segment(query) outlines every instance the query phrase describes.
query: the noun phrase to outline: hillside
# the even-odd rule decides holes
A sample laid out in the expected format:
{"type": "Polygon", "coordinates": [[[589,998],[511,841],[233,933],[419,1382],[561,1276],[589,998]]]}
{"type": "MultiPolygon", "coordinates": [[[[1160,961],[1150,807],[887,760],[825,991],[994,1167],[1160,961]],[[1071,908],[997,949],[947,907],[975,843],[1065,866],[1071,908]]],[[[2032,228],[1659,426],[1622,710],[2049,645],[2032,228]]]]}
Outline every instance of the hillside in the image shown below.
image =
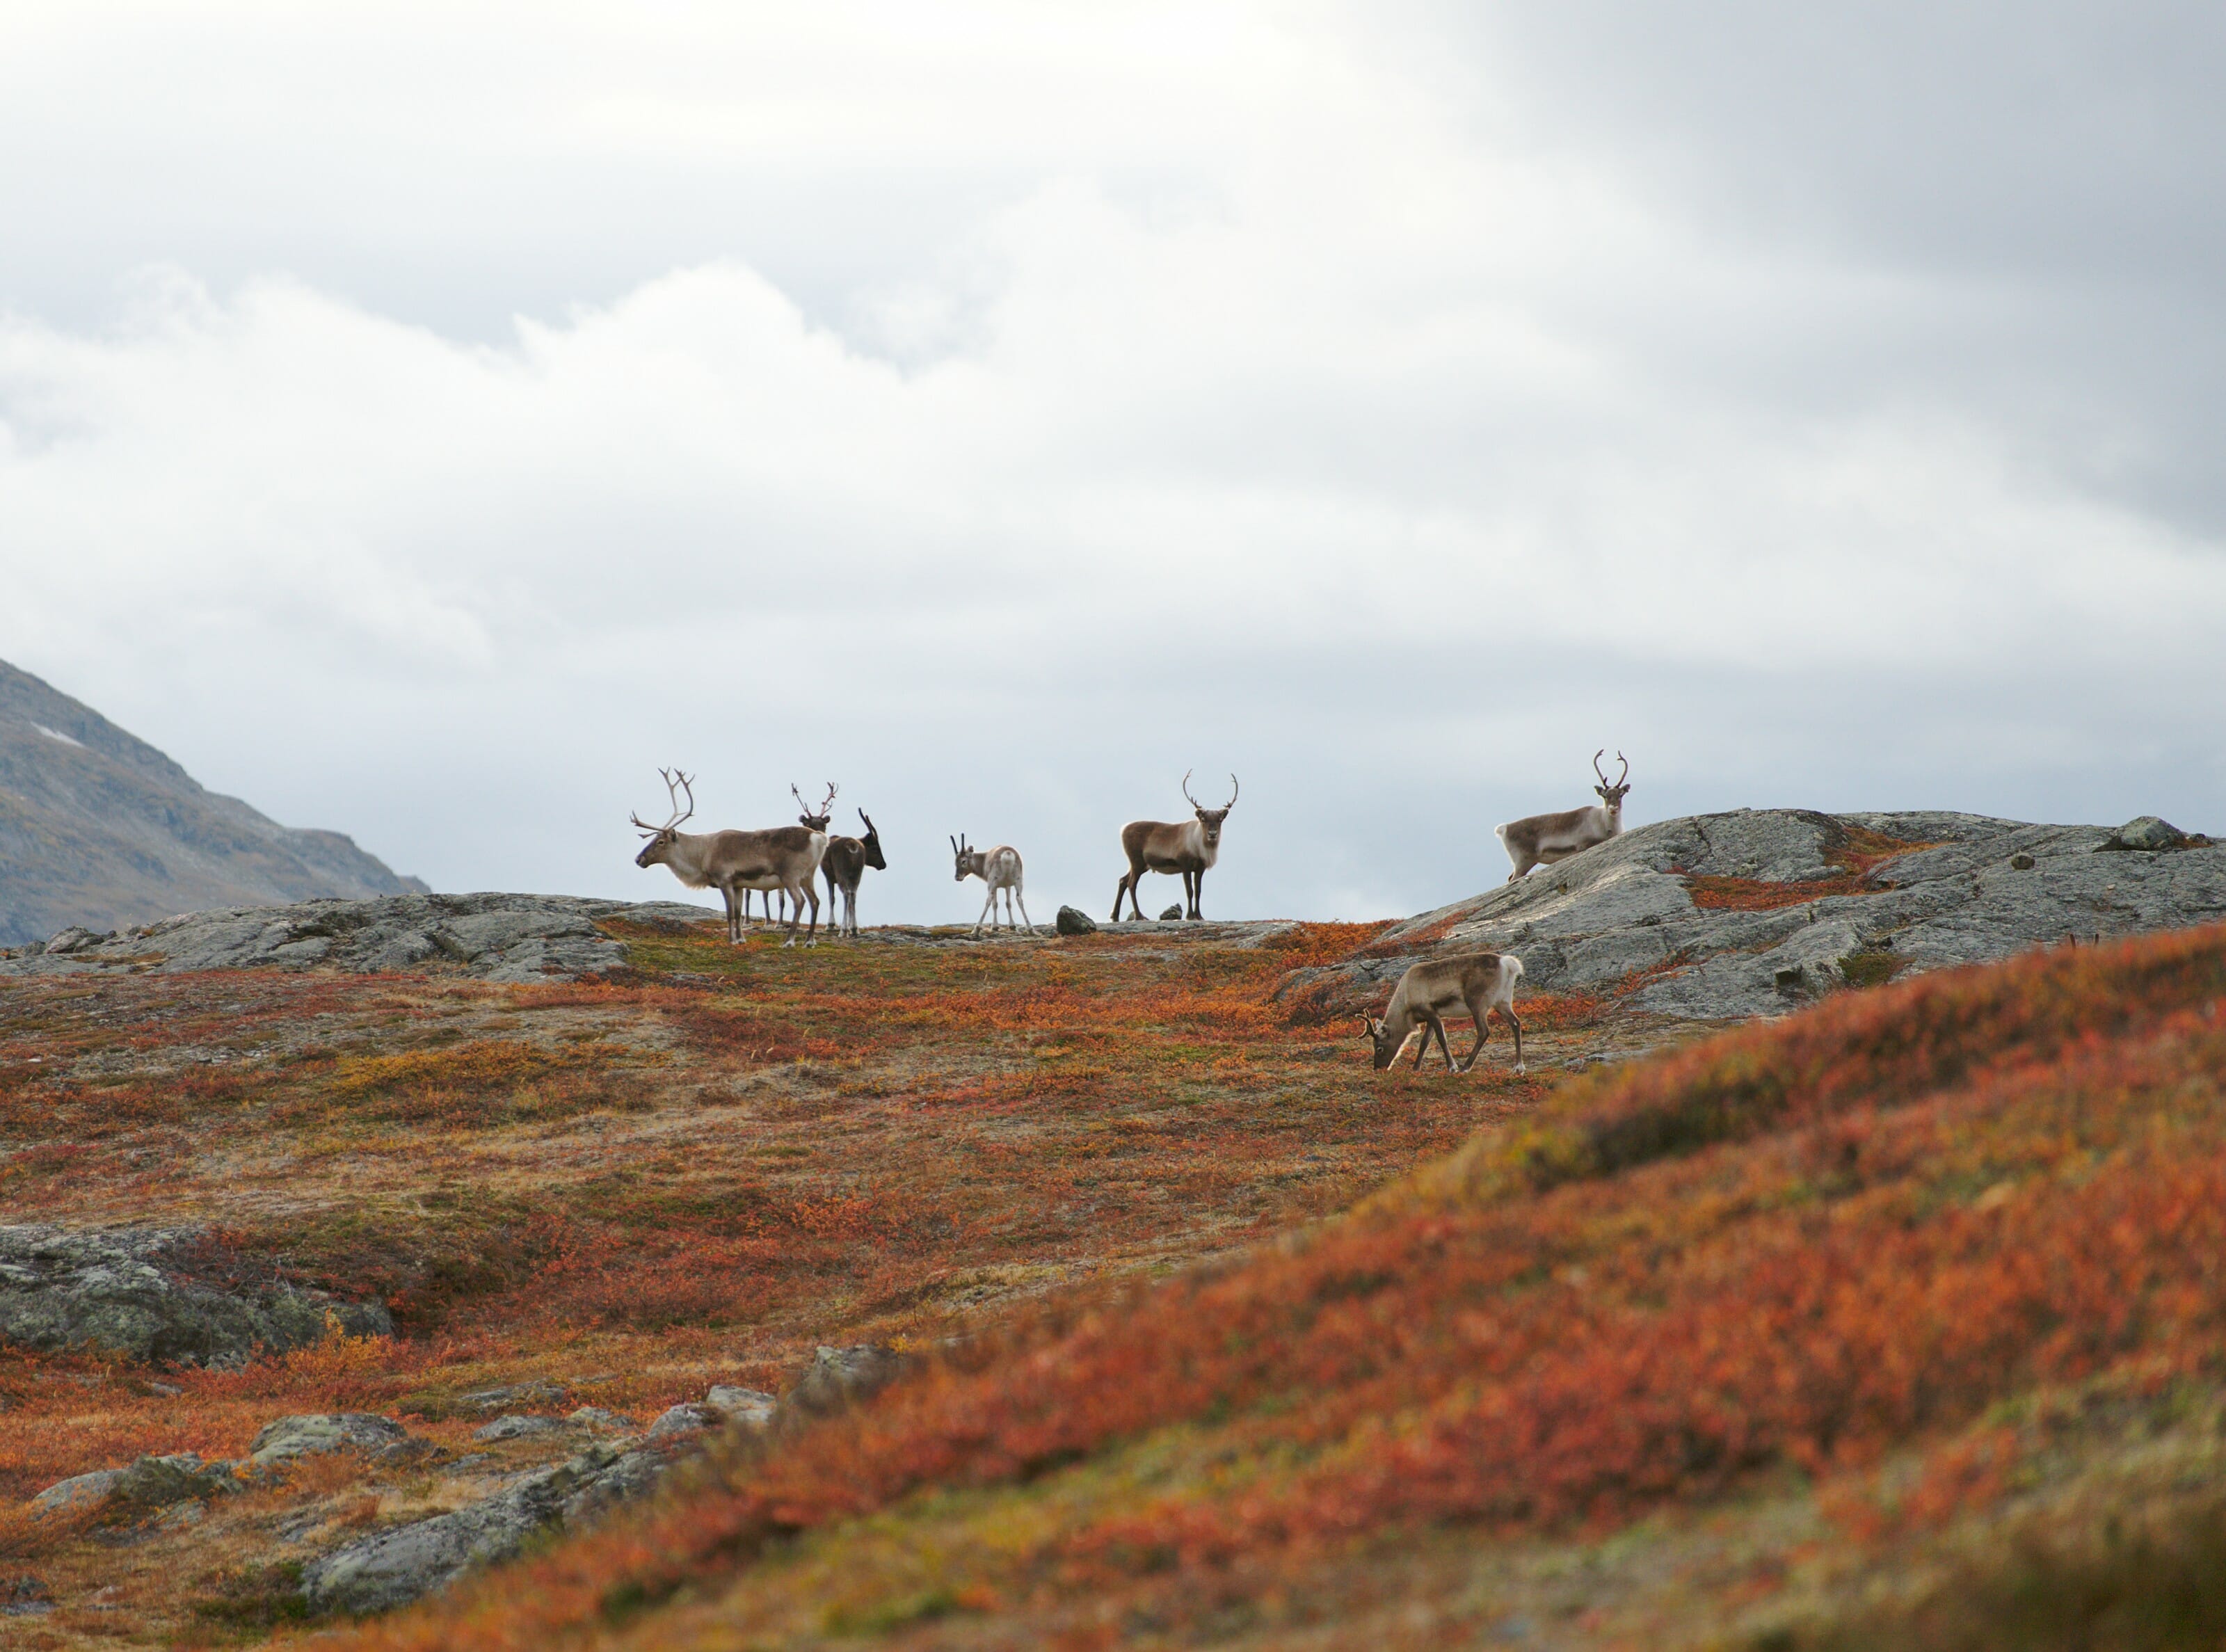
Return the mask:
{"type": "Polygon", "coordinates": [[[821,1645],[860,1636],[897,1647],[1183,1645],[2209,1646],[2226,1628],[2216,1564],[2226,1439],[2226,931],[2213,929],[1919,979],[1580,1082],[1327,1225],[1231,1268],[1070,1299],[949,1354],[859,1411],[779,1440],[733,1439],[718,1475],[658,1509],[340,1642],[365,1649],[821,1645]]]}
{"type": "Polygon", "coordinates": [[[384,1611],[337,1640],[360,1647],[2210,1645],[2226,1625],[2214,1578],[2226,1424],[2225,928],[2198,929],[1918,975],[1727,1032],[1638,1006],[1661,974],[1643,967],[1592,992],[1526,992],[1527,1077],[1498,1036],[1469,1077],[1369,1070],[1363,1044],[1313,989],[1376,963],[1402,925],[1170,924],[1036,940],[893,929],[796,952],[762,931],[735,950],[693,911],[497,896],[312,904],[16,959],[0,982],[0,1606],[9,1645],[238,1644],[322,1615],[384,1611]]]}
{"type": "Polygon", "coordinates": [[[275,904],[321,897],[360,897],[424,889],[415,879],[402,879],[340,833],[282,828],[238,800],[207,791],[169,758],[35,677],[0,661],[0,946],[41,940],[70,925],[104,932],[205,908],[275,904]]]}

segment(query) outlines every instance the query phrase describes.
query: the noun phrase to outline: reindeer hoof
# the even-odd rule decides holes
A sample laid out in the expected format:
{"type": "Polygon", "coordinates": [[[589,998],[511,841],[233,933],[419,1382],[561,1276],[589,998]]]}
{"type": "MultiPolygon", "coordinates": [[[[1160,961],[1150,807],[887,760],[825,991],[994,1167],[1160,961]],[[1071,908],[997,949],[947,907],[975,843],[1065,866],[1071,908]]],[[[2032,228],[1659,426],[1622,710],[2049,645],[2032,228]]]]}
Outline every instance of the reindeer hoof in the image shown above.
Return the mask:
{"type": "Polygon", "coordinates": [[[1511,1069],[1517,1076],[1523,1076],[1527,1074],[1527,1067],[1524,1064],[1519,1063],[1511,1069]]]}

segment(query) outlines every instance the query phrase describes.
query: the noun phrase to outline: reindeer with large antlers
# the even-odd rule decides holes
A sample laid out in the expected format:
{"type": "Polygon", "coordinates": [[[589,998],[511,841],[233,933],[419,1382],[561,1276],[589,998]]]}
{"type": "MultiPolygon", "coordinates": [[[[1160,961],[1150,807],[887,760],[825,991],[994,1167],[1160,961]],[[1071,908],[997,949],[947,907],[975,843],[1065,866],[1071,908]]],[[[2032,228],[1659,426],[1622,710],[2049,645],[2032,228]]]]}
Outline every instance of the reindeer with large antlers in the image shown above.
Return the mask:
{"type": "Polygon", "coordinates": [[[1021,895],[1024,872],[1021,855],[1013,847],[1002,845],[985,850],[967,846],[962,836],[951,839],[955,858],[955,881],[962,882],[970,876],[982,877],[989,890],[985,906],[972,931],[977,937],[986,919],[995,930],[994,909],[1000,891],[1006,896],[1005,918],[1008,928],[1017,927],[1012,921],[1013,903],[1019,899],[1021,918],[1031,934],[1034,932],[1021,895]]]}
{"type": "Polygon", "coordinates": [[[811,920],[805,944],[815,944],[819,900],[813,886],[827,843],[826,834],[795,825],[756,831],[725,830],[706,834],[684,834],[677,829],[693,815],[692,778],[677,771],[659,771],[667,786],[671,814],[663,825],[653,825],[633,815],[633,824],[648,839],[636,860],[639,867],[665,863],[685,887],[719,889],[725,905],[730,944],[741,944],[741,893],[747,889],[781,890],[792,902],[786,946],[794,946],[805,899],[811,901],[811,920]]]}
{"type": "Polygon", "coordinates": [[[1186,772],[1180,788],[1194,810],[1195,819],[1180,823],[1135,821],[1122,828],[1121,843],[1129,865],[1117,886],[1112,920],[1119,921],[1124,895],[1138,920],[1143,916],[1137,893],[1142,877],[1147,871],[1181,875],[1184,884],[1187,918],[1200,920],[1203,874],[1216,864],[1225,818],[1237,799],[1240,788],[1232,772],[1232,798],[1218,810],[1207,810],[1189,794],[1187,785],[1191,772],[1186,772]]]}
{"type": "Polygon", "coordinates": [[[1593,788],[1603,801],[1598,805],[1523,818],[1498,826],[1495,829],[1514,867],[1507,882],[1517,881],[1538,864],[1554,864],[1620,835],[1624,798],[1629,791],[1627,759],[1618,753],[1621,768],[1616,782],[1609,782],[1600,765],[1603,747],[1593,761],[1599,784],[1593,788]]]}

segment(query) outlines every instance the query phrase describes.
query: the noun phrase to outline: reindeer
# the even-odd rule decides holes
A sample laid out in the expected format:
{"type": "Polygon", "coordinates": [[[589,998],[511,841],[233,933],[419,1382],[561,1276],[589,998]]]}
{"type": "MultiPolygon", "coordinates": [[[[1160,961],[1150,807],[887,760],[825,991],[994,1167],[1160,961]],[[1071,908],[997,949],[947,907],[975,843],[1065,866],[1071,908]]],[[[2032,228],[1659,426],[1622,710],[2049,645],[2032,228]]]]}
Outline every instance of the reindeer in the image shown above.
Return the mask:
{"type": "Polygon", "coordinates": [[[1627,759],[1619,752],[1621,768],[1616,783],[1609,784],[1599,763],[1605,747],[1593,759],[1601,804],[1523,818],[1499,825],[1495,830],[1515,867],[1506,881],[1518,881],[1538,864],[1553,864],[1612,838],[1622,831],[1622,801],[1629,791],[1627,759]]]}
{"type": "Polygon", "coordinates": [[[1019,899],[1021,917],[1031,935],[1034,932],[1021,896],[1023,869],[1021,855],[1009,846],[1000,846],[986,850],[968,847],[961,836],[951,839],[955,858],[955,881],[963,881],[970,875],[983,878],[989,895],[971,933],[979,937],[984,919],[995,927],[993,913],[997,894],[1002,891],[1006,894],[1006,926],[1012,927],[1012,906],[1019,899]]]}
{"type": "Polygon", "coordinates": [[[868,830],[863,839],[844,836],[832,836],[821,867],[829,886],[830,925],[835,923],[836,894],[839,889],[844,902],[843,924],[854,937],[858,932],[855,903],[865,869],[887,869],[876,827],[862,810],[857,810],[868,830]]]}
{"type": "Polygon", "coordinates": [[[1232,772],[1232,795],[1229,804],[1218,810],[1205,809],[1186,790],[1191,772],[1186,772],[1180,788],[1196,812],[1194,821],[1172,823],[1144,821],[1131,822],[1122,829],[1121,842],[1130,867],[1117,886],[1112,920],[1118,923],[1124,894],[1137,920],[1143,917],[1137,891],[1146,871],[1180,874],[1183,877],[1187,918],[1199,920],[1204,872],[1215,865],[1225,817],[1236,803],[1240,788],[1232,772]]]}
{"type": "Polygon", "coordinates": [[[818,903],[813,884],[828,842],[824,834],[797,826],[756,831],[724,830],[708,834],[683,834],[677,828],[694,813],[691,778],[680,772],[661,770],[672,811],[666,823],[656,827],[633,815],[631,821],[648,838],[636,861],[639,867],[665,863],[685,887],[719,889],[725,905],[730,944],[741,944],[741,892],[747,889],[782,890],[793,903],[785,946],[795,946],[797,924],[808,898],[812,912],[805,944],[815,946],[818,903]]]}
{"type": "Polygon", "coordinates": [[[1455,1070],[1441,1013],[1459,1007],[1466,1009],[1477,1027],[1477,1042],[1459,1071],[1471,1071],[1488,1038],[1487,1016],[1496,1009],[1513,1030],[1516,1051],[1515,1074],[1527,1072],[1522,1052],[1522,1026],[1512,1007],[1514,990],[1523,972],[1520,959],[1488,951],[1418,962],[1402,975],[1381,1020],[1363,1015],[1365,1034],[1373,1043],[1373,1066],[1380,1071],[1392,1064],[1419,1024],[1423,1034],[1413,1064],[1419,1071],[1434,1035],[1450,1072],[1455,1070]]]}

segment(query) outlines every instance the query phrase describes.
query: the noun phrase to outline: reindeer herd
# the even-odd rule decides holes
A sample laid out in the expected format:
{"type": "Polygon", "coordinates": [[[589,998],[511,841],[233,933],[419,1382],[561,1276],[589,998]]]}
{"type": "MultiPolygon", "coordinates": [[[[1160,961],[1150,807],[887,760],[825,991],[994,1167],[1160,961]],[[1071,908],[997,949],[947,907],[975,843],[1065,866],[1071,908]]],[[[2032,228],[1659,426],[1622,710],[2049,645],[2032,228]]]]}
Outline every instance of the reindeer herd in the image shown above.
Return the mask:
{"type": "MultiPolygon", "coordinates": [[[[741,944],[753,892],[764,891],[766,923],[774,923],[773,897],[779,893],[786,908],[787,946],[793,946],[808,905],[804,944],[817,945],[820,907],[816,882],[826,880],[830,931],[856,936],[856,899],[865,870],[887,868],[877,829],[862,809],[862,838],[832,833],[836,784],[815,808],[791,785],[801,813],[795,826],[691,834],[678,829],[694,813],[692,776],[662,769],[671,813],[661,826],[630,816],[645,840],[635,863],[643,869],[664,863],[685,887],[717,889],[723,899],[729,943],[741,944]]],[[[1414,1065],[1419,1071],[1434,1038],[1449,1072],[1471,1071],[1489,1037],[1487,1018],[1496,1012],[1512,1029],[1517,1074],[1526,1071],[1513,995],[1523,968],[1513,956],[1480,952],[1425,960],[1410,967],[1397,982],[1383,1017],[1362,1017],[1377,1071],[1387,1069],[1419,1031],[1414,1065]],[[1472,1019],[1478,1036],[1465,1061],[1455,1064],[1442,1016],[1457,1008],[1472,1019]]],[[[1182,877],[1185,918],[1200,920],[1204,874],[1216,864],[1226,820],[1241,791],[1233,773],[1229,803],[1209,810],[1191,795],[1187,772],[1180,786],[1194,817],[1181,822],[1134,821],[1122,827],[1119,843],[1129,865],[1117,885],[1111,919],[1119,922],[1124,899],[1136,920],[1143,918],[1138,887],[1148,871],[1182,877]]],[[[1610,783],[1600,766],[1604,747],[1593,759],[1600,804],[1505,822],[1494,829],[1512,864],[1510,883],[1619,835],[1630,766],[1619,751],[1619,774],[1610,783]]],[[[971,934],[996,927],[998,896],[1004,895],[1004,924],[1034,932],[1023,897],[1024,868],[1021,854],[1009,845],[977,848],[951,836],[955,881],[980,877],[988,893],[971,934]]]]}

